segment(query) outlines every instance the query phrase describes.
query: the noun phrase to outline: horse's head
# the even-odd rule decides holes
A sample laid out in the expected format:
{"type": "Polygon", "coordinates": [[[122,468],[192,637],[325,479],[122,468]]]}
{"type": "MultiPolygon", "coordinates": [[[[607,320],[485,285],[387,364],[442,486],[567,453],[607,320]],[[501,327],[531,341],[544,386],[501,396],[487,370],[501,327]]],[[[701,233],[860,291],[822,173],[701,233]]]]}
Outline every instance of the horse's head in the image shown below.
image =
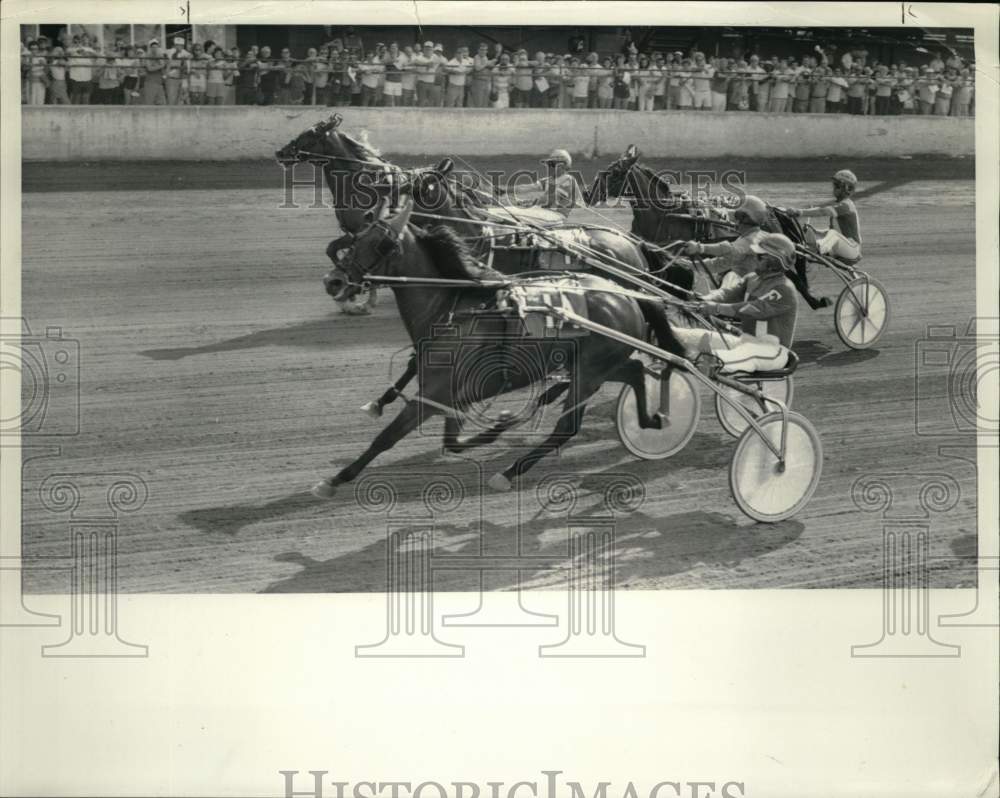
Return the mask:
{"type": "MultiPolygon", "coordinates": [[[[454,172],[454,162],[447,158],[434,167],[415,171],[410,174],[405,189],[413,198],[417,226],[424,228],[440,224],[443,217],[460,222],[470,219],[477,220],[481,217],[480,209],[484,207],[483,197],[492,196],[492,192],[483,191],[474,174],[466,172],[454,172]]],[[[473,234],[478,234],[478,225],[473,234]]]]}
{"type": "Polygon", "coordinates": [[[331,136],[342,122],[342,117],[338,114],[334,114],[326,120],[317,123],[301,133],[280,149],[276,151],[275,156],[283,166],[305,161],[326,162],[330,157],[338,154],[332,141],[331,136]]]}
{"type": "Polygon", "coordinates": [[[368,224],[356,233],[353,245],[337,268],[324,276],[324,288],[338,302],[348,302],[364,289],[364,279],[366,275],[390,276],[397,259],[402,253],[402,243],[413,208],[411,200],[404,200],[402,207],[394,213],[389,210],[388,203],[383,203],[377,210],[368,212],[368,224]]]}
{"type": "Polygon", "coordinates": [[[599,174],[593,192],[595,201],[605,201],[610,197],[619,197],[623,195],[629,184],[629,175],[638,161],[640,154],[637,147],[633,144],[628,146],[624,153],[607,167],[603,174],[599,174]]]}

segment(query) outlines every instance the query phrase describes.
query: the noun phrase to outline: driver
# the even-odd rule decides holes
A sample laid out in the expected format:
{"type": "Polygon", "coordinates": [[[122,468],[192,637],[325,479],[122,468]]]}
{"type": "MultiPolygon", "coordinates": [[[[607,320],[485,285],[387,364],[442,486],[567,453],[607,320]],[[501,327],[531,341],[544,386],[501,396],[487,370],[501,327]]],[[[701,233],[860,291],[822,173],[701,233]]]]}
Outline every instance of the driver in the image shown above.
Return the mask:
{"type": "Polygon", "coordinates": [[[739,275],[755,269],[757,265],[756,256],[750,247],[765,234],[764,228],[768,220],[768,210],[764,201],[755,196],[747,195],[733,214],[733,220],[737,226],[738,237],[733,241],[706,244],[696,241],[686,242],[683,252],[687,256],[698,255],[707,255],[712,257],[704,262],[710,272],[717,275],[729,271],[734,271],[739,275]]]}
{"type": "Polygon", "coordinates": [[[830,255],[852,264],[861,258],[861,239],[859,218],[855,204],[851,198],[857,187],[858,180],[854,173],[847,169],[841,169],[832,176],[834,200],[815,207],[800,209],[790,208],[786,210],[790,215],[803,218],[826,218],[829,222],[829,228],[818,236],[811,226],[805,226],[808,243],[816,248],[821,254],[830,255]]]}
{"type": "Polygon", "coordinates": [[[517,187],[518,196],[539,194],[534,203],[558,212],[564,217],[568,216],[572,210],[580,205],[580,190],[575,177],[567,171],[572,165],[572,159],[567,150],[558,148],[552,151],[549,156],[541,161],[548,168],[550,176],[541,179],[535,183],[517,187]]]}
{"type": "Polygon", "coordinates": [[[789,350],[793,342],[797,315],[795,289],[783,272],[794,262],[795,247],[791,240],[780,233],[764,233],[750,245],[752,255],[756,260],[755,271],[744,276],[733,286],[720,288],[701,297],[700,311],[710,315],[736,316],[742,329],[740,336],[698,329],[674,328],[675,334],[694,356],[711,355],[711,371],[720,370],[724,373],[781,369],[787,364],[789,350]]]}

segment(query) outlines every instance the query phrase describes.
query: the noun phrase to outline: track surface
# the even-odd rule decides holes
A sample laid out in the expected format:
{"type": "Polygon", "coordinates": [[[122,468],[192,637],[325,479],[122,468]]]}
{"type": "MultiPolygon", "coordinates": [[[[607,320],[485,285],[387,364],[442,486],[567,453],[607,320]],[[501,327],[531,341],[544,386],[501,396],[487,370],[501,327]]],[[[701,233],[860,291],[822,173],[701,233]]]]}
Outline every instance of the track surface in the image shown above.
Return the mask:
{"type": "MultiPolygon", "coordinates": [[[[323,248],[336,233],[330,210],[281,210],[281,185],[250,179],[238,187],[247,167],[225,167],[218,188],[151,190],[147,165],[104,164],[98,169],[34,164],[24,170],[22,308],[34,331],[55,324],[80,341],[81,435],[60,441],[61,455],[25,460],[23,505],[24,555],[31,558],[68,555],[66,518],[41,508],[37,486],[50,473],[130,472],[146,480],[150,499],[138,514],[123,517],[118,552],[119,589],[140,592],[368,591],[384,589],[387,551],[386,514],[360,510],[351,486],[327,503],[309,497],[307,487],[358,455],[382,426],[356,410],[402,369],[407,338],[387,292],[371,318],[338,315],[318,282],[326,267],[323,248]]],[[[938,454],[941,439],[915,434],[915,347],[930,325],[954,325],[961,337],[974,313],[974,189],[966,163],[935,170],[909,160],[882,168],[860,201],[867,269],[888,287],[893,305],[891,327],[874,350],[849,352],[834,334],[831,312],[799,312],[795,407],[815,424],[825,444],[824,476],[811,503],[797,518],[775,525],[755,525],[740,514],[729,492],[727,472],[735,442],[719,427],[706,395],[699,429],[686,450],[664,462],[632,460],[615,437],[613,409],[619,386],[605,386],[589,409],[581,435],[558,457],[544,459],[513,494],[493,494],[481,484],[515,455],[511,447],[529,439],[523,430],[467,460],[441,453],[439,418],[377,460],[366,473],[388,477],[399,495],[391,517],[409,529],[425,512],[421,492],[436,475],[450,475],[461,484],[461,500],[438,509],[434,539],[442,554],[537,554],[554,563],[567,561],[566,513],[540,507],[538,487],[562,473],[577,484],[575,515],[606,515],[605,488],[625,473],[646,487],[642,507],[616,516],[617,580],[624,588],[874,587],[881,585],[882,517],[858,510],[851,498],[852,483],[870,473],[893,472],[904,494],[918,474],[948,473],[962,488],[959,504],[935,520],[930,541],[933,586],[974,585],[976,486],[972,464],[938,454]]],[[[766,170],[750,189],[777,202],[804,204],[828,194],[825,162],[806,169],[766,170]]],[[[950,418],[944,378],[948,368],[919,366],[927,397],[920,411],[941,420],[950,418]]],[[[435,576],[438,589],[475,589],[479,577],[460,571],[435,576]]],[[[64,574],[26,574],[26,590],[64,590],[64,574]]],[[[529,569],[520,576],[527,585],[563,585],[559,572],[529,569]]],[[[516,572],[489,575],[489,588],[512,587],[516,572]]],[[[629,213],[613,209],[604,215],[627,226],[629,213]]],[[[834,292],[837,283],[820,273],[815,283],[834,292]]],[[[198,166],[181,165],[173,173],[199,175],[198,166]]],[[[558,413],[549,410],[539,424],[549,429],[558,413]]]]}

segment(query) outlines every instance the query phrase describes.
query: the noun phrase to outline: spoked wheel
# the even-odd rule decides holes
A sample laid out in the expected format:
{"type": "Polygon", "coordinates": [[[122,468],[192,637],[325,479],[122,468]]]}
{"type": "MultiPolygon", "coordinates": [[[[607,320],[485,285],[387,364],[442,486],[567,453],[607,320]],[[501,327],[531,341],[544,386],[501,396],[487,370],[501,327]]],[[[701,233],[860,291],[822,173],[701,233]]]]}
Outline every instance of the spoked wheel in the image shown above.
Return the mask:
{"type": "MultiPolygon", "coordinates": [[[[796,413],[788,413],[785,458],[783,466],[753,427],[748,427],[738,442],[730,467],[730,486],[736,503],[745,514],[758,522],[777,522],[795,515],[809,502],[818,484],[822,472],[823,456],[822,445],[817,432],[804,417],[796,413]]],[[[761,417],[758,422],[761,432],[771,443],[780,449],[783,423],[781,412],[774,412],[761,417]]]]}
{"type": "Polygon", "coordinates": [[[872,346],[881,336],[888,325],[890,317],[890,309],[888,293],[880,282],[865,274],[861,274],[849,282],[837,299],[835,307],[835,325],[838,335],[846,346],[853,349],[864,349],[872,346]]]}
{"type": "Polygon", "coordinates": [[[700,415],[700,395],[697,383],[683,371],[674,368],[670,373],[668,403],[661,403],[661,380],[659,372],[646,369],[645,378],[647,406],[651,414],[659,410],[663,414],[662,429],[643,429],[639,426],[635,393],[630,386],[624,386],[618,398],[616,419],[619,438],[627,450],[637,457],[647,460],[663,459],[672,456],[684,448],[696,430],[700,415]]]}
{"type": "MultiPolygon", "coordinates": [[[[749,426],[747,421],[720,395],[724,394],[747,409],[753,416],[758,417],[774,411],[774,405],[762,401],[729,387],[720,385],[720,392],[716,394],[715,407],[717,417],[724,430],[734,437],[739,437],[749,426]]],[[[792,377],[788,376],[783,379],[765,381],[758,383],[748,380],[750,384],[757,388],[766,396],[783,402],[787,407],[791,407],[794,390],[792,377]]]]}

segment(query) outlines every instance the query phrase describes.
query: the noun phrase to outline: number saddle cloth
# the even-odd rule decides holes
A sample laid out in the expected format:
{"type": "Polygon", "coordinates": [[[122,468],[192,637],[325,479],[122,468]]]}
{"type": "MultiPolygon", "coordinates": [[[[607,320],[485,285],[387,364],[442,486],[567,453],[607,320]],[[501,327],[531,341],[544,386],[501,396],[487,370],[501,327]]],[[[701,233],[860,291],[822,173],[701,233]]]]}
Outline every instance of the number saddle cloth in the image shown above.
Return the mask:
{"type": "Polygon", "coordinates": [[[524,277],[508,287],[497,290],[490,301],[476,305],[456,308],[449,321],[453,328],[449,335],[467,341],[482,336],[500,339],[566,339],[587,336],[589,331],[546,312],[549,307],[565,309],[585,319],[589,318],[586,292],[575,275],[564,274],[541,277],[524,277]]]}
{"type": "Polygon", "coordinates": [[[590,244],[590,239],[586,229],[578,226],[547,227],[543,230],[520,230],[513,232],[499,225],[497,228],[485,228],[484,235],[490,243],[489,261],[499,270],[509,274],[538,270],[583,271],[589,268],[586,261],[590,244]]]}

